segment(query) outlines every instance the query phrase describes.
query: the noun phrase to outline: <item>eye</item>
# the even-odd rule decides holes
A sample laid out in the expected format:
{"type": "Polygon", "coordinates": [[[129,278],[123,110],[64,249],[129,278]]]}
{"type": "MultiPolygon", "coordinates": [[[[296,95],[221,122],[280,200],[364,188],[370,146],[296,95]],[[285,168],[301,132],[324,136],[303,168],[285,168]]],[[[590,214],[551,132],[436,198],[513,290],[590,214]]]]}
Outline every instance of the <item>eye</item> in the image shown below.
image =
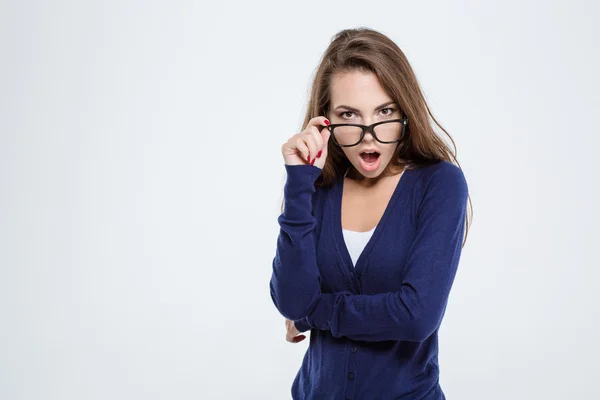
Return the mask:
{"type": "Polygon", "coordinates": [[[392,115],[395,111],[395,109],[391,107],[387,107],[389,108],[385,108],[380,111],[388,110],[389,112],[384,115],[388,116],[392,115]]]}
{"type": "Polygon", "coordinates": [[[344,111],[346,112],[340,112],[342,113],[338,114],[339,117],[344,118],[344,115],[347,114],[353,114],[355,113],[348,111],[344,111]]]}

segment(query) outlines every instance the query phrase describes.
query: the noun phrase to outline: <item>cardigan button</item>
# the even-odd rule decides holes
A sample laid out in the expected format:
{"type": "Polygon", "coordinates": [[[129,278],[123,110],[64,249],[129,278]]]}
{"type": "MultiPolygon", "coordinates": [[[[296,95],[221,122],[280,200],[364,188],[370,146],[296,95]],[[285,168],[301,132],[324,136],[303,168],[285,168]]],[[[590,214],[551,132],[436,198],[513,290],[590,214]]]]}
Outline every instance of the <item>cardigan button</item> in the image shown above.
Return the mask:
{"type": "Polygon", "coordinates": [[[351,380],[355,379],[354,378],[354,374],[353,373],[349,373],[348,375],[348,379],[351,380]]]}
{"type": "Polygon", "coordinates": [[[355,346],[351,348],[351,352],[354,353],[356,353],[358,349],[357,348],[356,346],[355,346]]]}

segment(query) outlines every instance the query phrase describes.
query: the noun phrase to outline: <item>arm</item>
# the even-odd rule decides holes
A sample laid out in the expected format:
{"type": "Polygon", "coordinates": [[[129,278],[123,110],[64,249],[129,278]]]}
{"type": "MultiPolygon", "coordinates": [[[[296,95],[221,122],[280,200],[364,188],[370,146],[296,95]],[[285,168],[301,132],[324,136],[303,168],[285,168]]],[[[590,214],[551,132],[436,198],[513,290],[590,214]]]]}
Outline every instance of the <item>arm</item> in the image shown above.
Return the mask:
{"type": "Polygon", "coordinates": [[[297,330],[302,333],[311,329],[311,327],[308,322],[307,318],[306,317],[298,320],[294,320],[294,324],[297,330]]]}
{"type": "Polygon", "coordinates": [[[423,200],[417,215],[417,233],[411,247],[406,266],[406,274],[398,291],[373,295],[355,295],[347,291],[332,293],[324,293],[319,296],[306,320],[311,327],[323,330],[330,330],[335,337],[345,336],[355,340],[377,341],[392,340],[423,341],[437,329],[443,317],[452,283],[456,274],[462,247],[468,190],[467,184],[461,170],[457,167],[440,169],[434,173],[424,194],[423,200]]]}
{"type": "Polygon", "coordinates": [[[313,195],[316,191],[314,183],[321,173],[321,169],[312,165],[291,165],[284,164],[287,173],[287,177],[284,189],[284,207],[283,212],[278,218],[280,232],[277,241],[276,253],[272,265],[273,270],[270,282],[270,294],[273,302],[281,314],[289,320],[299,320],[305,318],[320,296],[321,278],[317,266],[314,233],[317,221],[313,215],[313,195]]]}

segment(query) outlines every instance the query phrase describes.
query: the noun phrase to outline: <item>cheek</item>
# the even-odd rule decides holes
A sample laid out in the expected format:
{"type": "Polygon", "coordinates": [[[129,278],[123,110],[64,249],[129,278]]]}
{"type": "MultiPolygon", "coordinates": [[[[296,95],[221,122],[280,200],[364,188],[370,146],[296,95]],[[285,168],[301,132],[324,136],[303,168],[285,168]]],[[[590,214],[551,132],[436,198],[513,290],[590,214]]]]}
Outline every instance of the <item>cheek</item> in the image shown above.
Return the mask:
{"type": "Polygon", "coordinates": [[[353,157],[354,157],[354,155],[353,151],[348,148],[342,148],[342,150],[347,158],[350,159],[353,157]]]}
{"type": "Polygon", "coordinates": [[[390,159],[392,157],[393,153],[393,151],[384,151],[381,155],[382,158],[383,156],[383,159],[390,159]]]}
{"type": "Polygon", "coordinates": [[[390,161],[393,157],[395,152],[392,150],[388,151],[386,151],[379,157],[382,157],[382,161],[385,163],[389,163],[390,161]]]}

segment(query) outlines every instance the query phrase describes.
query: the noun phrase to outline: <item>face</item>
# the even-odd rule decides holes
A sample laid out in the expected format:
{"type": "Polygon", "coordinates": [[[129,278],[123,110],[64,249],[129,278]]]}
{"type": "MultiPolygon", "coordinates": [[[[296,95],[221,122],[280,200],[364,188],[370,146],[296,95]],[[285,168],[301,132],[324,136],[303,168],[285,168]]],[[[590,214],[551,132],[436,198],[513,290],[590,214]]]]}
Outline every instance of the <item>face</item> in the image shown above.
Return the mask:
{"type": "MultiPolygon", "coordinates": [[[[332,78],[331,85],[331,99],[328,117],[332,124],[347,123],[369,125],[377,122],[400,118],[399,107],[386,92],[381,85],[377,77],[372,73],[354,71],[335,74],[332,78]]],[[[358,145],[347,147],[341,147],[346,156],[358,173],[367,178],[377,178],[385,171],[397,147],[397,143],[381,143],[375,140],[371,132],[366,132],[362,141],[358,145]],[[375,150],[380,156],[364,155],[365,150],[375,150]]],[[[395,129],[393,124],[374,127],[378,134],[380,127],[383,134],[384,129],[395,129]]]]}

